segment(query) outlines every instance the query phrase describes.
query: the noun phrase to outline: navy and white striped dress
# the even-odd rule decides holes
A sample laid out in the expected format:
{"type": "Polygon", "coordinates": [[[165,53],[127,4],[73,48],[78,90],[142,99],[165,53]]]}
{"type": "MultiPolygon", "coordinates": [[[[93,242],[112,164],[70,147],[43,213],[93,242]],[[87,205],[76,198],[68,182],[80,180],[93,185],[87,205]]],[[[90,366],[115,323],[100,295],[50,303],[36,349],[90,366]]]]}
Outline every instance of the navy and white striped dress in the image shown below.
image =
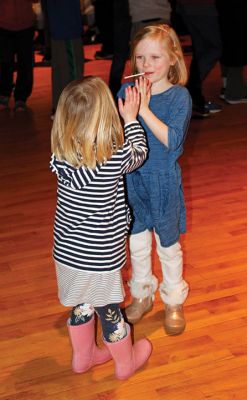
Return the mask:
{"type": "Polygon", "coordinates": [[[57,202],[54,229],[54,246],[53,255],[55,260],[58,285],[58,295],[62,304],[68,306],[75,306],[83,302],[98,306],[103,306],[107,304],[123,302],[124,293],[120,270],[126,262],[126,237],[129,229],[130,217],[129,209],[126,203],[124,190],[123,175],[139,167],[145,160],[147,153],[147,147],[144,132],[138,121],[125,125],[125,141],[123,147],[116,152],[105,164],[97,166],[95,170],[83,167],[75,168],[65,161],[59,161],[53,154],[50,163],[52,172],[56,173],[58,181],[57,202]]]}

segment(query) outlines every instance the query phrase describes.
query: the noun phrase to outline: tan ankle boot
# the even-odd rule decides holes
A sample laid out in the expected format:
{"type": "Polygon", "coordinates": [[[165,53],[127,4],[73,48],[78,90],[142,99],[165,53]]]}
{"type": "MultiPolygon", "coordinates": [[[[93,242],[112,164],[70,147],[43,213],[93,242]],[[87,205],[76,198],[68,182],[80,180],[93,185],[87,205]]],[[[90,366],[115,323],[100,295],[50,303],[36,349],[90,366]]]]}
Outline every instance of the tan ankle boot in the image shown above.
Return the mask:
{"type": "Polygon", "coordinates": [[[133,300],[131,304],[127,307],[125,311],[128,322],[134,324],[141,320],[142,317],[147,313],[152,310],[153,304],[152,296],[149,296],[143,299],[133,298],[133,300]]]}
{"type": "Polygon", "coordinates": [[[171,305],[165,304],[165,322],[164,324],[166,333],[169,335],[177,335],[181,334],[184,330],[186,325],[186,323],[183,310],[183,305],[171,305]]]}

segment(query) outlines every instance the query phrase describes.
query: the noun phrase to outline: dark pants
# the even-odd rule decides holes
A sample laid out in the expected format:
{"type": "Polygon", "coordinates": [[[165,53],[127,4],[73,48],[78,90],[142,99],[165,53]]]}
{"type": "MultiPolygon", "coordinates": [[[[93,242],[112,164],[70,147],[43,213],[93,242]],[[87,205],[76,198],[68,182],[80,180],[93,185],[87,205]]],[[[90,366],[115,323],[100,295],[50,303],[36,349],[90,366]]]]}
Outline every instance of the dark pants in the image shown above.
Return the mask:
{"type": "Polygon", "coordinates": [[[192,42],[193,54],[190,69],[189,80],[187,86],[192,98],[194,104],[201,106],[206,102],[202,91],[202,84],[208,74],[215,65],[217,61],[219,61],[221,54],[221,41],[218,20],[218,16],[208,15],[191,15],[185,12],[182,8],[177,8],[190,34],[192,42]]]}
{"type": "Polygon", "coordinates": [[[44,36],[45,40],[44,47],[44,57],[49,59],[50,57],[51,59],[51,39],[49,25],[48,17],[47,4],[47,0],[41,0],[41,7],[43,15],[44,23],[44,36]]]}
{"type": "Polygon", "coordinates": [[[131,21],[129,13],[128,0],[114,0],[114,24],[113,28],[114,30],[114,51],[112,63],[110,72],[109,85],[113,95],[115,98],[117,93],[121,86],[122,77],[124,70],[126,61],[129,55],[129,46],[131,25],[131,21]]]}
{"type": "Polygon", "coordinates": [[[102,51],[108,54],[113,54],[113,46],[114,48],[113,41],[113,3],[116,1],[110,0],[94,0],[95,18],[95,23],[99,30],[100,36],[100,40],[102,44],[102,51]]]}
{"type": "Polygon", "coordinates": [[[0,28],[0,95],[7,97],[10,97],[14,86],[14,97],[17,102],[18,100],[25,101],[31,95],[33,83],[33,42],[34,30],[32,26],[30,28],[18,31],[11,31],[0,28]],[[14,84],[13,80],[15,65],[17,70],[17,76],[15,84],[14,84]]]}
{"type": "Polygon", "coordinates": [[[55,112],[58,102],[59,98],[63,90],[67,84],[76,79],[82,79],[84,72],[84,51],[81,37],[76,39],[68,40],[51,40],[52,52],[52,64],[51,62],[52,70],[52,107],[55,112]]]}

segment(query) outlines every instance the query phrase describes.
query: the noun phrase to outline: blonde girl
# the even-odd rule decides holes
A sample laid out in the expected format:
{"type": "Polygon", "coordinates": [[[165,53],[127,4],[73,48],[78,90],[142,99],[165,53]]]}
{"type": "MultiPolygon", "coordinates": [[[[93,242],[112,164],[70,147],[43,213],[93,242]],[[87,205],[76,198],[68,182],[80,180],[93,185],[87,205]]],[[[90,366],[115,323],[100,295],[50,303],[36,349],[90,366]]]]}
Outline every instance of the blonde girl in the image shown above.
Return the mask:
{"type": "Polygon", "coordinates": [[[139,96],[136,88],[127,88],[125,92],[125,102],[119,100],[119,110],[124,122],[124,131],[113,99],[109,89],[102,79],[90,76],[69,84],[63,91],[60,97],[52,129],[51,140],[52,148],[51,169],[56,174],[58,183],[56,211],[54,229],[54,257],[57,275],[59,300],[63,305],[72,307],[71,317],[68,322],[68,329],[73,350],[72,367],[75,372],[82,373],[94,366],[105,362],[112,358],[115,363],[115,371],[117,379],[126,379],[145,363],[151,352],[151,344],[145,338],[132,346],[129,326],[124,322],[119,305],[125,298],[121,276],[121,269],[126,261],[125,240],[129,225],[129,212],[125,200],[123,181],[123,175],[140,166],[146,158],[147,148],[143,130],[136,120],[139,104],[139,96]],[[95,342],[94,319],[95,311],[98,315],[102,325],[104,347],[100,349],[95,342]]]}
{"type": "Polygon", "coordinates": [[[146,132],[149,151],[148,158],[140,168],[127,176],[127,186],[128,200],[132,210],[133,218],[129,243],[132,268],[132,275],[129,285],[133,300],[126,310],[127,319],[133,323],[137,322],[148,312],[152,309],[155,292],[158,286],[158,281],[152,271],[151,257],[152,243],[152,230],[156,241],[156,248],[161,264],[163,279],[159,286],[161,297],[165,305],[164,325],[167,333],[173,335],[181,333],[185,328],[185,320],[183,310],[183,304],[188,294],[188,285],[183,278],[183,266],[182,251],[179,242],[180,234],[185,232],[185,209],[181,175],[178,159],[183,151],[183,146],[191,115],[191,99],[187,90],[184,86],[187,80],[187,71],[178,37],[173,29],[167,25],[160,24],[146,27],[137,32],[133,40],[131,50],[132,74],[143,74],[132,83],[123,84],[118,96],[124,99],[126,86],[135,85],[141,97],[138,119],[146,132]]]}

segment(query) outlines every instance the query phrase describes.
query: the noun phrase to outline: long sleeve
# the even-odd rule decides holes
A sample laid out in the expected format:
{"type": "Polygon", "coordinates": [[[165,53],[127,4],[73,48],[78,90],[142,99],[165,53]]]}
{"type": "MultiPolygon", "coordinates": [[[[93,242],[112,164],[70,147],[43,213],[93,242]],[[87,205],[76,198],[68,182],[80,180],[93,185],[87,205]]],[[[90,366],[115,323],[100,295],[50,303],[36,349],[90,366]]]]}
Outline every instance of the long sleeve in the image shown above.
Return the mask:
{"type": "Polygon", "coordinates": [[[126,138],[123,150],[124,155],[122,163],[122,172],[125,173],[130,172],[142,165],[146,158],[148,150],[146,140],[145,134],[143,129],[138,121],[125,125],[125,138],[126,138]]]}

